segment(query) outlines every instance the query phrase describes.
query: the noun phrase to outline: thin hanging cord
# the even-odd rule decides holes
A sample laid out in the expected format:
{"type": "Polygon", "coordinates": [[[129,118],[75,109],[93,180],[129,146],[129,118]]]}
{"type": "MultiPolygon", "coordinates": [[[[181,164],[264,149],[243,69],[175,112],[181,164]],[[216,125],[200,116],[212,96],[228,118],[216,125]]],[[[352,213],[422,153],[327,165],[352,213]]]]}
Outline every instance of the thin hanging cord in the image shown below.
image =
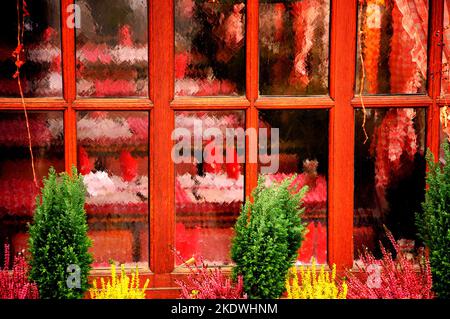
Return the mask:
{"type": "Polygon", "coordinates": [[[363,9],[362,11],[363,5],[363,1],[360,1],[359,16],[361,20],[361,27],[360,25],[358,44],[359,56],[361,63],[361,71],[360,87],[359,94],[361,105],[363,112],[363,119],[362,128],[364,133],[365,139],[363,143],[364,144],[366,143],[368,139],[368,135],[365,127],[367,115],[365,106],[363,98],[363,92],[365,84],[365,76],[366,78],[365,72],[364,59],[362,49],[362,36],[364,33],[362,29],[362,22],[363,16],[362,18],[363,9]]]}
{"type": "MultiPolygon", "coordinates": [[[[17,0],[17,22],[18,26],[17,41],[17,48],[15,52],[16,63],[16,72],[14,76],[17,78],[18,87],[24,112],[26,125],[27,129],[28,141],[29,150],[31,158],[31,162],[33,177],[34,184],[38,187],[35,169],[34,161],[34,157],[32,147],[31,135],[29,122],[27,110],[21,81],[20,74],[20,69],[24,62],[20,58],[21,53],[23,49],[22,42],[23,44],[24,30],[24,14],[20,12],[20,0],[17,0]]],[[[23,1],[23,11],[26,10],[25,6],[26,4],[24,0],[23,1]]]]}

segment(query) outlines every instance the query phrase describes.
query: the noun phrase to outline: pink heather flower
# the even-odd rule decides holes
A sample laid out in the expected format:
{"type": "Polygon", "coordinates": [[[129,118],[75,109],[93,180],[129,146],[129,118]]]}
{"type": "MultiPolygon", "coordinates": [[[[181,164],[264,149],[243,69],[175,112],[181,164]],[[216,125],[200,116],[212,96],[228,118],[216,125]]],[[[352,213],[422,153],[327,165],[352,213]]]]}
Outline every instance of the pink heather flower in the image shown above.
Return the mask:
{"type": "Polygon", "coordinates": [[[9,244],[4,244],[5,251],[4,268],[0,268],[0,299],[38,299],[39,297],[38,290],[36,284],[28,282],[28,267],[25,258],[22,254],[14,257],[12,269],[9,269],[10,249],[9,244]]]}
{"type": "Polygon", "coordinates": [[[410,260],[400,249],[399,245],[390,232],[386,230],[388,237],[394,248],[397,258],[393,259],[392,254],[385,249],[381,244],[382,260],[377,260],[371,252],[365,251],[360,257],[359,273],[347,272],[348,298],[351,299],[431,299],[435,297],[432,291],[432,277],[428,254],[421,254],[419,262],[419,272],[416,268],[417,265],[414,260],[410,260]],[[372,264],[380,268],[379,277],[369,268],[372,264]],[[371,285],[372,279],[377,280],[377,285],[371,285]]]}
{"type": "Polygon", "coordinates": [[[186,279],[182,280],[176,280],[176,283],[181,287],[181,299],[246,299],[243,288],[243,280],[242,276],[239,276],[237,282],[234,282],[218,268],[210,269],[208,267],[203,261],[199,262],[193,259],[193,266],[189,261],[182,263],[187,266],[190,272],[186,279]]]}

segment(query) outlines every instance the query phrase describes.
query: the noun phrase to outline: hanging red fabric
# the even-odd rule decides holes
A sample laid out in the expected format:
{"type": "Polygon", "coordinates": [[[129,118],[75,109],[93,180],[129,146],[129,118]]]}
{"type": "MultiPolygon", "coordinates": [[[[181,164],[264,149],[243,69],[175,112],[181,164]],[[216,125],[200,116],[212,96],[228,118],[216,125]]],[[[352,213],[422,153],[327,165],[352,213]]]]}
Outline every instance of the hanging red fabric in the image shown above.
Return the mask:
{"type": "Polygon", "coordinates": [[[389,61],[391,93],[417,93],[421,88],[423,81],[420,79],[426,79],[427,69],[427,40],[428,18],[428,11],[427,0],[395,0],[392,12],[393,33],[391,41],[391,52],[389,61]]]}

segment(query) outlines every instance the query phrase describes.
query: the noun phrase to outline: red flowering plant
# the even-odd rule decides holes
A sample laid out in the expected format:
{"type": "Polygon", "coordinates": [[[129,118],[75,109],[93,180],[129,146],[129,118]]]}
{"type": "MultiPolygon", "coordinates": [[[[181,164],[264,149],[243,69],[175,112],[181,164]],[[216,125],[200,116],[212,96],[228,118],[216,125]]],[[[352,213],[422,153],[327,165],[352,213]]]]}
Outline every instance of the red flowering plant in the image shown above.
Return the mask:
{"type": "Polygon", "coordinates": [[[192,258],[182,264],[186,266],[190,273],[184,280],[176,280],[176,284],[180,286],[181,290],[180,299],[246,299],[247,297],[244,293],[242,276],[238,276],[237,282],[233,282],[231,278],[224,273],[220,268],[210,269],[201,257],[199,262],[193,258],[192,258]]]}
{"type": "Polygon", "coordinates": [[[422,252],[419,255],[419,262],[408,257],[408,255],[402,252],[399,245],[395,240],[391,232],[386,229],[387,236],[392,244],[396,254],[396,258],[380,243],[382,254],[382,260],[377,260],[372,253],[367,250],[362,253],[359,257],[359,262],[357,263],[358,273],[347,271],[346,277],[348,288],[347,299],[430,299],[434,298],[434,294],[432,290],[432,278],[430,264],[428,254],[422,252]]]}
{"type": "Polygon", "coordinates": [[[38,299],[39,297],[38,289],[36,284],[28,281],[28,265],[23,254],[16,255],[13,262],[12,269],[9,269],[10,263],[10,248],[8,244],[4,244],[5,251],[4,268],[0,268],[0,299],[38,299]]]}

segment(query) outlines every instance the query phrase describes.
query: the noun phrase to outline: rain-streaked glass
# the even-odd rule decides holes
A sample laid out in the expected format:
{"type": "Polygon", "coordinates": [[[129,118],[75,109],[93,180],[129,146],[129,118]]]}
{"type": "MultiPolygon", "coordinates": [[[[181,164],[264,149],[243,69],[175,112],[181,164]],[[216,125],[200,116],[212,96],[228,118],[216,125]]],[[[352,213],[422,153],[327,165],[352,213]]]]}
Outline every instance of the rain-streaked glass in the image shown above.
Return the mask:
{"type": "Polygon", "coordinates": [[[357,64],[356,94],[360,94],[362,86],[362,94],[380,94],[425,93],[427,76],[427,49],[429,8],[427,0],[365,0],[359,5],[358,44],[358,50],[356,58],[357,64]]]}
{"type": "MultiPolygon", "coordinates": [[[[185,152],[174,153],[181,156],[175,163],[175,194],[176,216],[176,249],[182,259],[186,260],[193,256],[202,258],[210,264],[224,265],[231,262],[229,253],[231,248],[231,240],[234,234],[234,224],[240,212],[240,207],[244,199],[245,135],[243,141],[239,137],[226,139],[227,129],[235,129],[236,136],[245,129],[245,111],[180,111],[175,113],[175,126],[177,134],[176,144],[183,142],[190,145],[190,149],[185,152]],[[209,130],[216,130],[217,135],[209,136],[209,130]],[[219,142],[221,136],[223,143],[219,142]]],[[[178,258],[177,264],[183,261],[178,258]]]]}
{"type": "Polygon", "coordinates": [[[323,95],[328,93],[329,39],[330,11],[330,0],[304,0],[298,1],[286,0],[274,1],[260,1],[259,8],[259,25],[260,61],[259,87],[261,95],[323,95]]]}
{"type": "Polygon", "coordinates": [[[417,230],[415,226],[415,213],[420,211],[424,195],[425,184],[426,112],[424,108],[391,108],[389,109],[366,109],[366,122],[363,130],[363,111],[358,109],[355,113],[355,165],[354,194],[355,198],[354,219],[354,230],[353,234],[355,259],[366,248],[379,257],[381,256],[379,243],[380,239],[385,247],[390,247],[383,224],[391,231],[396,240],[400,241],[401,249],[406,252],[412,252],[415,246],[420,246],[416,236],[417,230]],[[368,137],[367,142],[364,132],[364,128],[368,137]]]}
{"type": "Polygon", "coordinates": [[[147,112],[97,111],[95,112],[78,112],[77,117],[77,140],[78,168],[83,177],[87,189],[86,206],[89,228],[89,235],[93,242],[94,267],[109,267],[109,260],[129,265],[137,264],[145,267],[148,263],[149,243],[149,221],[148,217],[149,205],[149,116],[147,112]]]}
{"type": "Polygon", "coordinates": [[[77,96],[86,97],[148,97],[148,9],[146,0],[116,0],[108,1],[86,0],[77,0],[76,4],[80,7],[81,12],[80,27],[76,29],[77,96]]]}
{"type": "MultiPolygon", "coordinates": [[[[22,11],[22,5],[20,5],[20,17],[24,12],[23,44],[23,51],[20,59],[26,63],[20,68],[20,76],[22,88],[25,97],[62,97],[61,48],[60,13],[60,1],[46,0],[27,1],[26,11],[22,11]]],[[[14,76],[16,72],[15,58],[11,55],[18,45],[18,28],[17,1],[13,0],[2,1],[2,8],[0,14],[0,97],[20,97],[18,81],[14,76]]]]}
{"type": "Polygon", "coordinates": [[[304,198],[305,211],[302,218],[308,231],[299,251],[298,263],[307,264],[311,263],[313,257],[317,263],[326,264],[327,260],[327,193],[328,165],[328,110],[260,110],[259,115],[259,128],[267,130],[267,153],[262,155],[260,151],[265,149],[266,145],[262,145],[260,137],[259,171],[262,172],[262,167],[273,165],[272,162],[278,160],[278,169],[277,173],[264,174],[268,185],[274,182],[279,182],[286,178],[292,178],[297,175],[293,181],[294,189],[298,191],[304,186],[308,185],[309,189],[304,198]],[[271,154],[273,129],[279,128],[279,148],[277,153],[276,144],[273,150],[271,154]]]}
{"type": "Polygon", "coordinates": [[[0,237],[0,260],[3,260],[3,250],[5,242],[11,245],[11,256],[27,248],[28,234],[28,228],[27,224],[32,222],[36,199],[43,184],[41,179],[48,174],[48,170],[52,165],[58,173],[65,170],[63,123],[63,112],[28,112],[28,116],[35,170],[38,186],[34,182],[27,128],[23,111],[2,111],[0,115],[0,237]]]}
{"type": "Polygon", "coordinates": [[[246,2],[242,0],[210,1],[195,0],[174,0],[175,6],[175,96],[206,96],[229,95],[243,95],[245,91],[246,70],[245,61],[245,48],[246,2]]]}

